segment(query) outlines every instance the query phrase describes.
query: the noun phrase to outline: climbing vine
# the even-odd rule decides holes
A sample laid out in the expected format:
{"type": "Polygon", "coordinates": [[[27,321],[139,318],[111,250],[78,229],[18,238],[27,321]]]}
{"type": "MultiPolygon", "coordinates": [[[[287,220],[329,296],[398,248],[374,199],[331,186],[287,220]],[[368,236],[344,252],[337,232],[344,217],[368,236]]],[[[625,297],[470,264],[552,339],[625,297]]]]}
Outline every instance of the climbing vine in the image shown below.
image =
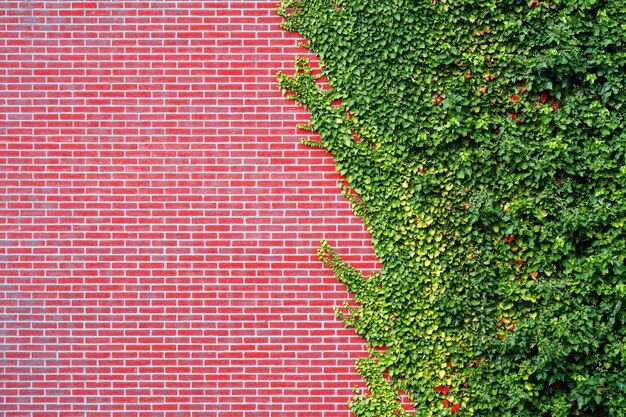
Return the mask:
{"type": "Polygon", "coordinates": [[[297,59],[295,75],[278,74],[280,88],[311,111],[310,124],[302,127],[319,133],[320,141],[308,139],[302,142],[332,152],[337,169],[347,179],[342,191],[371,232],[374,250],[382,265],[381,272],[366,277],[347,264],[324,241],[318,254],[353,294],[356,305],[337,310],[337,314],[370,344],[370,354],[356,365],[367,387],[357,391],[350,405],[356,416],[414,415],[419,416],[626,416],[626,311],[623,305],[626,295],[626,134],[624,130],[626,106],[626,1],[615,0],[284,0],[278,8],[286,30],[299,32],[305,46],[320,57],[320,70],[311,68],[307,60],[297,59]],[[405,393],[413,409],[404,409],[399,392],[405,393]],[[318,78],[325,77],[331,89],[321,89],[318,78]]]}

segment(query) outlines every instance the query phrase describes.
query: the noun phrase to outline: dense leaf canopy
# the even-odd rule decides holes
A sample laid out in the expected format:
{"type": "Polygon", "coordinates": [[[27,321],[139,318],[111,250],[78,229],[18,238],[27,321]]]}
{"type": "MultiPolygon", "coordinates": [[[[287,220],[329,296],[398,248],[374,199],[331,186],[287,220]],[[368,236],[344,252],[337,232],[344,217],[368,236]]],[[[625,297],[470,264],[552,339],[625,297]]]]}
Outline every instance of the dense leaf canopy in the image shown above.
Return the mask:
{"type": "Polygon", "coordinates": [[[319,254],[352,293],[358,305],[337,313],[371,344],[371,354],[357,363],[367,388],[356,395],[350,406],[357,416],[388,416],[407,413],[399,402],[399,390],[407,394],[416,416],[626,416],[626,263],[626,133],[624,129],[626,105],[626,3],[622,0],[285,0],[279,7],[285,29],[301,33],[307,47],[320,57],[322,72],[332,89],[319,88],[318,77],[305,59],[297,60],[295,76],[278,75],[281,88],[311,111],[310,129],[320,134],[321,142],[303,141],[331,152],[338,168],[348,181],[343,190],[373,235],[373,246],[382,266],[380,273],[365,277],[342,261],[325,242],[319,254]]]}

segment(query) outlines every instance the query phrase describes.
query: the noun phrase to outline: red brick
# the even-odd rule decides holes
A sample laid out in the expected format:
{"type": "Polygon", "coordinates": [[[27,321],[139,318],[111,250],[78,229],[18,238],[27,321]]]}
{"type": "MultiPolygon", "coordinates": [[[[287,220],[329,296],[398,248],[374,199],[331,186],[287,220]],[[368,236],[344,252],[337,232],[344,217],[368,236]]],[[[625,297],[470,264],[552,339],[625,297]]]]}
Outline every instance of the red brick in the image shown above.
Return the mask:
{"type": "Polygon", "coordinates": [[[333,308],[350,296],[314,255],[324,237],[349,261],[366,272],[378,269],[366,230],[336,186],[339,179],[328,153],[298,145],[299,136],[316,136],[295,127],[309,119],[305,111],[282,96],[274,80],[276,71],[292,72],[295,57],[309,53],[298,46],[298,35],[280,31],[275,0],[61,1],[0,1],[0,119],[3,125],[0,155],[0,411],[9,416],[140,416],[189,415],[201,417],[256,416],[347,416],[352,385],[360,382],[353,363],[366,353],[365,344],[333,316],[333,308]]]}

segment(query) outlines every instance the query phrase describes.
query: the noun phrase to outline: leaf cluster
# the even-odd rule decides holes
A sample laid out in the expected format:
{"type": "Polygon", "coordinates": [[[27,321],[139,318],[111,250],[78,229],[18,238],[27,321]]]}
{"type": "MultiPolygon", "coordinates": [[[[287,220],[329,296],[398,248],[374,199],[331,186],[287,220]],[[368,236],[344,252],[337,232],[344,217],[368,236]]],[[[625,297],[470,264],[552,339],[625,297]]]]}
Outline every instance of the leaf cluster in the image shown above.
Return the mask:
{"type": "Polygon", "coordinates": [[[621,0],[284,0],[277,11],[284,19],[284,29],[301,33],[307,47],[321,58],[321,73],[333,88],[324,91],[307,60],[297,59],[295,75],[278,74],[279,87],[311,111],[310,129],[319,133],[321,142],[304,141],[332,152],[338,171],[347,178],[343,192],[372,233],[373,247],[383,266],[379,274],[365,277],[348,265],[324,242],[318,254],[353,294],[358,306],[337,310],[340,317],[371,344],[371,355],[357,364],[368,390],[359,391],[350,405],[356,416],[387,416],[407,413],[400,404],[398,391],[406,393],[417,416],[613,416],[626,414],[626,311],[622,305],[626,291],[626,133],[624,129],[626,105],[626,4],[621,0]]]}

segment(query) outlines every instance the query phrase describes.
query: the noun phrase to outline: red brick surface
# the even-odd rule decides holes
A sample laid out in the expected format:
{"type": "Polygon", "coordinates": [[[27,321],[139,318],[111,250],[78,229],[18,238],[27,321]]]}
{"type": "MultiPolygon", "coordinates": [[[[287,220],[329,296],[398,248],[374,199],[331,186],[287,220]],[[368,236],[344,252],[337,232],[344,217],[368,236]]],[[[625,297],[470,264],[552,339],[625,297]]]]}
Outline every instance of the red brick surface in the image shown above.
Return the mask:
{"type": "Polygon", "coordinates": [[[347,416],[351,387],[359,381],[353,361],[364,354],[365,344],[335,318],[332,309],[349,296],[314,256],[321,238],[326,238],[351,262],[365,271],[377,268],[366,232],[336,188],[338,177],[328,154],[299,145],[295,123],[308,120],[305,112],[281,96],[274,79],[277,70],[291,71],[295,56],[305,54],[296,36],[279,30],[274,1],[6,1],[0,1],[0,414],[8,416],[52,415],[73,416],[127,415],[270,416],[347,416]]]}

